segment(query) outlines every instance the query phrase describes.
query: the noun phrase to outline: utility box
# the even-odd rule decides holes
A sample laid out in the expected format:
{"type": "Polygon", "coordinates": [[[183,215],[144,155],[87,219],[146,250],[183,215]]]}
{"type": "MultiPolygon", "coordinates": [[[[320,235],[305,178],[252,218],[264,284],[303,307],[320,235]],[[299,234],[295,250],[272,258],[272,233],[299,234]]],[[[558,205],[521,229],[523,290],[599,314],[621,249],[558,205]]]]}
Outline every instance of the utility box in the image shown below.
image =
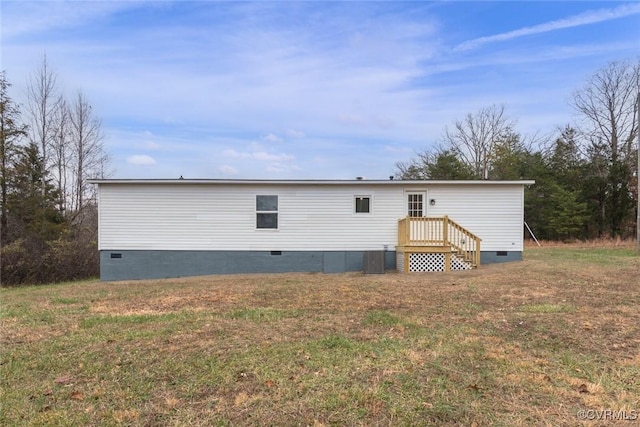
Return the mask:
{"type": "Polygon", "coordinates": [[[384,251],[365,251],[364,256],[364,274],[385,274],[385,255],[384,251]]]}

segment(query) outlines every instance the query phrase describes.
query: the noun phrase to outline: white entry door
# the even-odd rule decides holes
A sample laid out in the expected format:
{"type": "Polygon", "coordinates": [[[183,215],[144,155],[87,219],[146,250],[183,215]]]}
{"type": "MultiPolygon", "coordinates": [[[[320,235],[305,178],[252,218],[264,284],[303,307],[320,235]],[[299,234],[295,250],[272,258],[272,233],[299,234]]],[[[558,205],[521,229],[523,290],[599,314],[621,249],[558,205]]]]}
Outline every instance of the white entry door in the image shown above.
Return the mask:
{"type": "MultiPolygon", "coordinates": [[[[405,196],[406,216],[413,218],[421,218],[427,216],[426,207],[426,191],[418,192],[413,192],[406,192],[405,196]]],[[[426,237],[427,230],[426,229],[427,223],[424,221],[420,221],[410,220],[408,225],[409,227],[409,238],[411,242],[423,241],[426,237]]]]}

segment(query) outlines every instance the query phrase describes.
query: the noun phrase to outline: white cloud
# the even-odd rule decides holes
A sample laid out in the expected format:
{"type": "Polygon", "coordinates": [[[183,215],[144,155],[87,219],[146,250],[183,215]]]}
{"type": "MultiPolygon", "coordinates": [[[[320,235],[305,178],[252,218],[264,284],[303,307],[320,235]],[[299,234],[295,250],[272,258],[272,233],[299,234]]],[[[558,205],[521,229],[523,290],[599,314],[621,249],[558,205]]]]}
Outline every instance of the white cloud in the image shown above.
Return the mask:
{"type": "Polygon", "coordinates": [[[144,148],[152,150],[157,150],[161,148],[161,146],[159,143],[152,141],[146,141],[144,144],[144,148]]]}
{"type": "Polygon", "coordinates": [[[264,151],[265,149],[265,147],[261,144],[257,142],[253,141],[248,144],[248,151],[254,152],[257,151],[264,151]]]}
{"type": "Polygon", "coordinates": [[[290,165],[279,163],[272,163],[267,166],[266,171],[272,173],[296,172],[301,170],[301,168],[296,165],[290,165]]]}
{"type": "Polygon", "coordinates": [[[524,36],[531,35],[601,22],[624,17],[640,13],[640,4],[626,4],[613,9],[604,9],[589,11],[562,19],[552,21],[534,26],[526,27],[504,33],[473,39],[460,44],[454,49],[458,51],[473,49],[485,44],[495,42],[508,40],[524,36]]]}
{"type": "Polygon", "coordinates": [[[264,141],[271,142],[273,143],[282,142],[282,138],[272,133],[269,133],[269,134],[265,136],[262,138],[264,141]]]}
{"type": "Polygon", "coordinates": [[[306,134],[304,132],[294,129],[287,129],[285,132],[286,135],[291,138],[302,138],[306,137],[306,134]]]}
{"type": "Polygon", "coordinates": [[[366,121],[365,117],[355,114],[342,114],[338,116],[338,122],[344,125],[364,125],[366,121]]]}
{"type": "Polygon", "coordinates": [[[149,166],[154,165],[156,164],[156,160],[152,157],[147,155],[132,155],[127,158],[127,163],[134,165],[143,166],[149,166]]]}
{"type": "MultiPolygon", "coordinates": [[[[636,28],[628,29],[631,19],[612,21],[609,26],[625,25],[620,30],[591,36],[567,31],[548,34],[555,40],[540,37],[540,49],[523,48],[515,42],[511,49],[457,54],[443,44],[470,26],[477,17],[458,14],[458,4],[380,3],[339,2],[320,6],[311,3],[159,2],[3,2],[2,60],[14,81],[15,101],[25,104],[20,76],[33,72],[45,50],[66,92],[83,87],[107,129],[105,145],[112,155],[117,177],[200,175],[238,171],[236,176],[252,178],[269,172],[294,177],[350,177],[361,175],[364,159],[375,156],[381,163],[364,172],[384,177],[392,171],[394,163],[433,143],[445,124],[488,104],[503,103],[533,128],[549,126],[549,113],[589,74],[609,60],[637,54],[636,28]],[[131,25],[140,14],[151,13],[155,18],[131,25]],[[131,7],[130,13],[117,13],[120,7],[131,7]],[[150,157],[134,153],[154,153],[150,157]]],[[[511,27],[519,30],[466,42],[470,47],[637,13],[638,6],[629,3],[525,28],[520,16],[513,16],[511,27]]],[[[552,121],[553,125],[566,121],[572,116],[563,110],[552,121]]],[[[538,6],[553,13],[567,9],[549,4],[538,6]]],[[[593,7],[585,2],[573,9],[593,7]]]]}
{"type": "Polygon", "coordinates": [[[270,161],[290,161],[295,159],[295,156],[288,154],[283,153],[277,154],[268,153],[264,151],[244,152],[239,152],[233,149],[228,149],[223,151],[223,155],[230,157],[240,158],[244,158],[257,160],[270,161]]]}
{"type": "Polygon", "coordinates": [[[257,160],[276,161],[287,161],[294,160],[295,156],[288,154],[283,153],[279,154],[272,154],[265,152],[255,152],[251,153],[251,157],[257,160]]]}
{"type": "Polygon", "coordinates": [[[389,145],[385,145],[383,148],[385,152],[394,153],[403,153],[401,154],[410,153],[412,150],[410,148],[401,146],[399,147],[389,145]]]}
{"type": "Polygon", "coordinates": [[[384,129],[388,129],[393,127],[397,124],[395,122],[392,118],[386,117],[375,117],[374,119],[375,123],[379,128],[384,129]]]}
{"type": "MultiPolygon", "coordinates": [[[[421,116],[425,104],[417,101],[415,92],[397,89],[422,72],[420,62],[431,55],[437,42],[435,38],[419,39],[434,32],[431,22],[413,22],[405,16],[385,11],[377,12],[357,4],[345,5],[343,15],[317,9],[322,24],[300,24],[291,8],[275,4],[202,4],[197,12],[215,18],[216,24],[205,27],[189,26],[187,21],[172,19],[148,23],[136,30],[124,26],[115,31],[102,20],[99,35],[87,28],[88,37],[81,39],[52,38],[45,43],[3,45],[3,57],[39,57],[44,45],[65,80],[81,83],[94,104],[100,107],[104,123],[111,127],[126,126],[143,134],[133,147],[150,152],[172,152],[177,147],[167,141],[187,135],[193,145],[216,144],[222,138],[246,139],[246,135],[256,135],[265,147],[252,149],[242,145],[221,144],[248,152],[258,161],[274,156],[286,159],[295,148],[280,148],[285,153],[272,153],[270,147],[307,136],[376,137],[376,131],[389,129],[395,121],[374,119],[393,115],[397,122],[413,122],[403,115],[421,116]],[[227,16],[222,10],[238,19],[232,23],[221,22],[215,16],[227,16]],[[353,116],[335,120],[339,111],[354,112],[353,116]],[[352,19],[351,15],[370,16],[371,20],[352,19]],[[359,126],[342,126],[359,121],[367,121],[359,126]],[[267,11],[263,14],[249,13],[255,8],[267,11]],[[378,19],[385,19],[384,29],[378,25],[378,19]],[[283,25],[272,25],[272,20],[282,21],[283,25]]],[[[421,131],[395,126],[406,137],[417,139],[421,131]]],[[[294,7],[302,19],[307,13],[305,5],[294,7]]]]}
{"type": "Polygon", "coordinates": [[[337,117],[337,119],[340,124],[348,126],[358,126],[381,129],[389,129],[395,126],[396,124],[395,120],[389,117],[378,115],[343,114],[342,114],[337,117]]]}
{"type": "Polygon", "coordinates": [[[288,169],[284,166],[280,164],[276,163],[275,163],[268,165],[266,169],[267,172],[278,173],[286,172],[288,169]]]}
{"type": "Polygon", "coordinates": [[[15,2],[7,1],[2,3],[2,27],[3,37],[11,37],[24,34],[45,33],[47,30],[82,26],[108,16],[130,9],[141,6],[135,2],[99,2],[95,1],[89,2],[68,1],[52,2],[15,2]]]}
{"type": "Polygon", "coordinates": [[[218,168],[219,172],[225,175],[234,175],[238,174],[238,170],[235,168],[229,165],[223,165],[218,168]]]}
{"type": "Polygon", "coordinates": [[[244,156],[243,153],[241,153],[233,149],[227,149],[223,151],[222,154],[223,155],[227,157],[237,157],[235,158],[242,157],[247,157],[249,156],[244,156]]]}

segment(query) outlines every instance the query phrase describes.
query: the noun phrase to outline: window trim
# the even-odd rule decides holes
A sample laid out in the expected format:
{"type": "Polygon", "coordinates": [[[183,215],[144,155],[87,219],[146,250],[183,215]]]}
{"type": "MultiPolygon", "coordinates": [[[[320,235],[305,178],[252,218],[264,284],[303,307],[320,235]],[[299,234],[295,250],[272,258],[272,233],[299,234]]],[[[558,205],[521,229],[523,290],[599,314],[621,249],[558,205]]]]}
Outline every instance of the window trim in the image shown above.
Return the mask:
{"type": "Polygon", "coordinates": [[[364,195],[354,195],[353,200],[353,214],[360,215],[369,215],[372,213],[373,197],[370,195],[366,195],[362,194],[364,195]],[[368,211],[364,212],[366,211],[358,212],[357,209],[358,205],[357,200],[360,199],[365,199],[365,198],[369,200],[368,205],[368,211]]]}
{"type": "Polygon", "coordinates": [[[255,221],[254,223],[256,231],[278,231],[280,226],[279,209],[279,194],[255,194],[255,221]],[[258,210],[258,197],[276,197],[276,210],[258,210]],[[276,227],[258,227],[258,217],[262,214],[276,214],[276,227]]]}

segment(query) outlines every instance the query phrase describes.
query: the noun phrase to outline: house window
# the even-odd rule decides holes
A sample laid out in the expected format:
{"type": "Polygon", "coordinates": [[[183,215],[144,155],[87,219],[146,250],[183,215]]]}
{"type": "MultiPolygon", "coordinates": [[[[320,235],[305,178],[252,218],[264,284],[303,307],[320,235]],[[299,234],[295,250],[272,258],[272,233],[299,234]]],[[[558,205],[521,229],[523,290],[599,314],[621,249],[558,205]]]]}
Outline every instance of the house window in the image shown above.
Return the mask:
{"type": "Polygon", "coordinates": [[[423,217],[423,194],[419,193],[414,193],[412,194],[408,194],[408,208],[407,212],[409,217],[423,217]]]}
{"type": "Polygon", "coordinates": [[[371,197],[369,196],[355,196],[355,213],[370,213],[371,203],[371,197]]]}
{"type": "Polygon", "coordinates": [[[278,229],[278,195],[256,195],[256,229],[278,229]]]}

